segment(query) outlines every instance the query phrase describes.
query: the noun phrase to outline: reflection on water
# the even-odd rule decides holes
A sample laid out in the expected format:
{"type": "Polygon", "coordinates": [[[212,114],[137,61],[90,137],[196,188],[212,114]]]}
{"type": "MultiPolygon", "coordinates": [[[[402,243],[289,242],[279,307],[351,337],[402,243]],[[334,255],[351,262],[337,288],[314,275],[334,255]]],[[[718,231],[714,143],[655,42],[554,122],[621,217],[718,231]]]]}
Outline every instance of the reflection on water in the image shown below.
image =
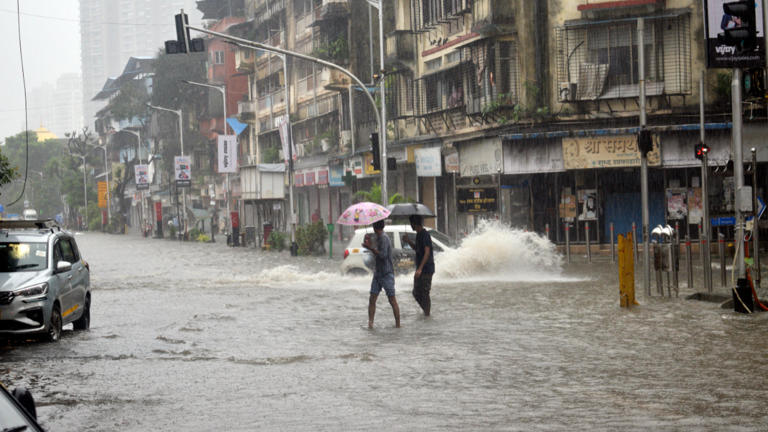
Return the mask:
{"type": "MultiPolygon", "coordinates": [[[[641,307],[620,310],[614,266],[603,260],[591,265],[574,264],[562,269],[556,256],[548,255],[549,246],[524,233],[511,231],[471,237],[457,253],[470,259],[488,247],[495,256],[465,264],[447,254],[437,262],[443,272],[433,285],[433,317],[424,319],[410,293],[410,277],[396,280],[404,328],[393,329],[391,317],[384,314],[373,331],[366,330],[368,277],[349,278],[338,276],[338,262],[324,258],[297,258],[216,244],[185,244],[139,238],[87,234],[77,239],[93,270],[93,328],[85,333],[66,332],[60,344],[22,344],[0,350],[0,382],[31,387],[40,405],[39,418],[54,431],[239,430],[543,430],[757,430],[768,421],[764,407],[768,359],[764,354],[768,314],[745,317],[703,302],[639,297],[641,307]],[[481,281],[488,268],[504,275],[481,281]],[[515,281],[514,274],[524,272],[526,277],[515,281]]],[[[380,302],[381,315],[389,308],[380,302]]]]}

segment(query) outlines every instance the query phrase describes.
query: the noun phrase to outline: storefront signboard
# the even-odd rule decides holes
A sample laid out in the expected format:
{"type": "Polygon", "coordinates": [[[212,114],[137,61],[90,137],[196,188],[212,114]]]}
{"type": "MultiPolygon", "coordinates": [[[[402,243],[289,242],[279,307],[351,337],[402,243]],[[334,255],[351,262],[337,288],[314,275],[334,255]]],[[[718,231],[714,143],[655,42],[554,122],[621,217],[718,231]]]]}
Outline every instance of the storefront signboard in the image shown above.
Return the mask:
{"type": "Polygon", "coordinates": [[[329,183],[329,171],[327,167],[322,167],[317,169],[316,174],[316,181],[317,185],[328,185],[329,183]]]}
{"type": "Polygon", "coordinates": [[[380,174],[380,171],[373,168],[373,154],[371,153],[365,153],[364,156],[364,172],[366,176],[371,176],[380,174]]]}
{"type": "Polygon", "coordinates": [[[500,174],[503,170],[503,157],[502,142],[500,138],[485,139],[467,142],[459,144],[460,173],[462,177],[470,177],[484,175],[500,174]]]}
{"type": "Polygon", "coordinates": [[[315,179],[316,175],[314,170],[312,170],[304,173],[305,180],[304,181],[304,185],[307,186],[311,186],[315,185],[315,179]]]}
{"type": "MultiPolygon", "coordinates": [[[[636,167],[641,166],[641,157],[637,147],[637,137],[633,135],[619,135],[615,136],[601,136],[570,138],[562,138],[564,165],[565,169],[617,168],[636,167]]],[[[659,137],[654,135],[653,150],[647,154],[648,166],[660,166],[661,160],[659,148],[659,137]]]]}
{"type": "Polygon", "coordinates": [[[174,156],[175,175],[175,179],[177,187],[189,187],[191,184],[191,156],[174,156]]]}
{"type": "Polygon", "coordinates": [[[329,185],[333,187],[341,187],[345,186],[343,179],[344,172],[344,168],[343,164],[333,164],[329,166],[329,185]]]}
{"type": "Polygon", "coordinates": [[[363,161],[362,157],[358,156],[357,157],[353,157],[345,160],[345,164],[344,169],[345,172],[351,172],[352,176],[362,177],[364,173],[363,168],[363,161]]]}
{"type": "Polygon", "coordinates": [[[457,190],[457,206],[459,212],[468,213],[473,213],[494,212],[498,209],[497,188],[462,188],[457,190]]]}
{"type": "Polygon", "coordinates": [[[447,173],[460,173],[459,155],[458,151],[454,151],[445,155],[444,158],[445,169],[447,173]]]}
{"type": "Polygon", "coordinates": [[[297,172],[299,173],[294,173],[294,186],[299,187],[304,186],[304,176],[303,172],[297,172]]]}
{"type": "Polygon", "coordinates": [[[441,151],[440,147],[434,147],[430,148],[426,148],[415,150],[416,173],[418,177],[438,177],[442,175],[441,162],[441,151]]]}

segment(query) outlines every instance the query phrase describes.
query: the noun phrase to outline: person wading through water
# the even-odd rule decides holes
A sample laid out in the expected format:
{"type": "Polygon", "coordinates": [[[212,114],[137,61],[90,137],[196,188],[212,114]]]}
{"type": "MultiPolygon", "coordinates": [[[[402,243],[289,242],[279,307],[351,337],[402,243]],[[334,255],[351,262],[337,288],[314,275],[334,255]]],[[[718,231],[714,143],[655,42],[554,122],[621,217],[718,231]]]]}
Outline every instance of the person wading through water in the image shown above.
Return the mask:
{"type": "Polygon", "coordinates": [[[414,277],[414,282],[413,295],[416,300],[424,312],[425,316],[430,316],[431,308],[431,303],[430,294],[432,277],[435,271],[431,236],[423,226],[423,216],[411,215],[409,219],[411,227],[416,233],[416,242],[411,241],[406,234],[402,236],[402,241],[410,245],[412,249],[416,252],[415,259],[416,271],[414,277]]]}
{"type": "Polygon", "coordinates": [[[375,256],[375,268],[370,291],[368,314],[369,315],[368,328],[373,328],[377,297],[383,288],[387,295],[394,314],[396,328],[400,328],[400,316],[399,307],[395,295],[395,286],[394,271],[392,261],[392,250],[390,238],[384,233],[384,221],[378,221],[373,224],[375,236],[375,245],[370,235],[366,235],[362,246],[371,251],[375,256]]]}

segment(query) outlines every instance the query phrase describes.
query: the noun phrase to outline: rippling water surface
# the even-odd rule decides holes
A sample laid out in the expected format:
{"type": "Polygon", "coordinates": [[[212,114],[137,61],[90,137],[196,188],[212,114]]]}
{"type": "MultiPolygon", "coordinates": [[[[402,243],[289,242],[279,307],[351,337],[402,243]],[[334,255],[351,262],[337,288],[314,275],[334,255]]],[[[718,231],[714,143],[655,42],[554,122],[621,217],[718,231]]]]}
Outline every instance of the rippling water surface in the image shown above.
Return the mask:
{"type": "Polygon", "coordinates": [[[369,277],[340,277],[337,261],[229,248],[222,244],[198,244],[91,234],[76,237],[92,269],[93,306],[90,332],[67,331],[59,344],[23,343],[0,348],[0,380],[11,387],[26,384],[38,399],[40,421],[51,431],[115,430],[128,431],[167,430],[542,430],[766,430],[768,396],[768,314],[742,317],[711,303],[637,296],[642,306],[621,311],[614,266],[604,259],[594,264],[563,265],[552,248],[531,234],[493,228],[468,239],[463,249],[440,256],[433,289],[433,318],[424,319],[410,293],[410,278],[396,280],[404,327],[396,330],[386,299],[379,299],[375,330],[366,330],[369,277]]]}

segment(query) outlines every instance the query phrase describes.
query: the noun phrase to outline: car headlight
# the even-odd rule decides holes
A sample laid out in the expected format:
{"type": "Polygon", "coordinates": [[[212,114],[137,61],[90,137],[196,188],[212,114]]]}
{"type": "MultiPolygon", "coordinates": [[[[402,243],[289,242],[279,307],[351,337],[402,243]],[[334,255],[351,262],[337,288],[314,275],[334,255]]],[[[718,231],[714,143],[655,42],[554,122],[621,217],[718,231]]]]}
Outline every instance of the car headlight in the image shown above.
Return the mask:
{"type": "Polygon", "coordinates": [[[47,294],[49,287],[48,283],[45,282],[40,284],[30,286],[19,289],[14,291],[14,295],[20,297],[28,297],[43,296],[47,294]]]}

